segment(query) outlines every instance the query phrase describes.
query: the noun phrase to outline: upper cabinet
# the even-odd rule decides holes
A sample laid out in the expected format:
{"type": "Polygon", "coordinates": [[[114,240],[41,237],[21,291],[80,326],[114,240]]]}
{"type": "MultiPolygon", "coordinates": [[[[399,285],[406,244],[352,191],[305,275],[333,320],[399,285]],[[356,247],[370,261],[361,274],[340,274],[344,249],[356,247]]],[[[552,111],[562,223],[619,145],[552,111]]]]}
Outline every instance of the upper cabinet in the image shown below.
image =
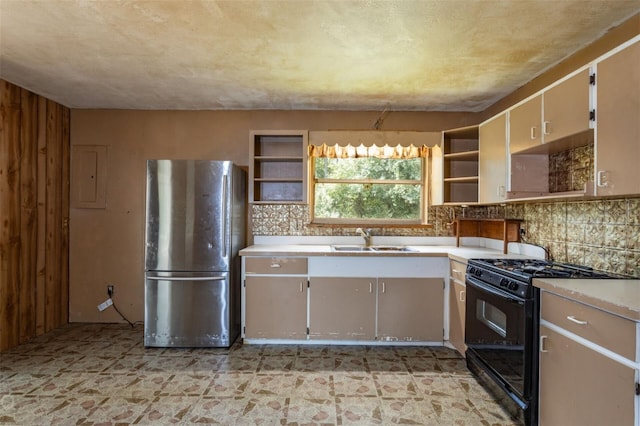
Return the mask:
{"type": "Polygon", "coordinates": [[[574,75],[545,90],[540,94],[515,107],[510,112],[509,125],[509,153],[517,153],[544,143],[548,143],[589,130],[592,126],[591,124],[590,95],[591,73],[588,68],[574,75]]]}
{"type": "Polygon", "coordinates": [[[596,171],[596,195],[606,196],[640,194],[640,42],[637,42],[597,63],[597,78],[596,82],[597,100],[597,118],[596,133],[597,153],[595,161],[596,171]]]}
{"type": "Polygon", "coordinates": [[[306,203],[307,155],[308,132],[301,130],[295,131],[285,130],[279,131],[268,130],[264,131],[250,131],[249,200],[253,203],[306,203]]]}
{"type": "Polygon", "coordinates": [[[509,121],[509,148],[511,153],[518,152],[542,144],[541,132],[542,114],[542,95],[539,95],[523,103],[509,111],[510,116],[509,121]]]}
{"type": "Polygon", "coordinates": [[[479,203],[499,203],[504,201],[506,197],[507,173],[507,113],[503,113],[483,123],[479,127],[479,195],[479,203]]]}
{"type": "Polygon", "coordinates": [[[545,88],[524,101],[491,118],[477,127],[470,127],[443,132],[442,144],[433,148],[432,169],[432,204],[490,204],[516,200],[547,199],[573,197],[636,195],[640,194],[640,74],[640,34],[620,46],[545,88]]]}
{"type": "Polygon", "coordinates": [[[443,131],[441,147],[434,147],[432,163],[432,186],[433,204],[469,204],[478,202],[478,171],[479,147],[478,126],[471,126],[458,129],[443,131]]]}
{"type": "Polygon", "coordinates": [[[595,118],[590,107],[590,96],[592,81],[592,74],[589,68],[580,72],[550,88],[543,93],[543,109],[542,132],[543,143],[548,143],[586,131],[593,127],[592,123],[595,118]]]}
{"type": "Polygon", "coordinates": [[[565,197],[640,195],[640,169],[637,165],[640,160],[640,36],[635,38],[598,59],[593,63],[552,85],[527,101],[509,110],[509,184],[508,199],[554,198],[565,197]]]}

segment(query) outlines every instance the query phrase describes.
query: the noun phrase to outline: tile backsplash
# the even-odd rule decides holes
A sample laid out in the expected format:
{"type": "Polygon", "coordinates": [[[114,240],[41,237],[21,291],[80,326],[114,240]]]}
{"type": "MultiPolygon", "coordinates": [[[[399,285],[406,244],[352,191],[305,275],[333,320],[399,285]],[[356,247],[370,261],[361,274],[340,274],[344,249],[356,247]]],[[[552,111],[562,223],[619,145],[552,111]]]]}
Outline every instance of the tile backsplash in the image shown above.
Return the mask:
{"type": "Polygon", "coordinates": [[[590,144],[553,154],[549,155],[549,192],[581,191],[589,181],[593,181],[594,159],[594,145],[592,141],[590,144]]]}
{"type": "MultiPolygon", "coordinates": [[[[617,199],[579,200],[484,206],[470,206],[465,208],[448,206],[436,206],[428,209],[430,227],[402,228],[373,227],[375,235],[402,236],[454,236],[451,224],[456,217],[483,218],[505,218],[524,219],[527,241],[547,248],[554,260],[587,266],[606,271],[640,277],[640,198],[623,198],[617,199]]],[[[309,206],[296,204],[257,204],[251,206],[253,236],[264,236],[281,235],[285,236],[354,235],[356,227],[339,227],[310,225],[309,206]]]]}

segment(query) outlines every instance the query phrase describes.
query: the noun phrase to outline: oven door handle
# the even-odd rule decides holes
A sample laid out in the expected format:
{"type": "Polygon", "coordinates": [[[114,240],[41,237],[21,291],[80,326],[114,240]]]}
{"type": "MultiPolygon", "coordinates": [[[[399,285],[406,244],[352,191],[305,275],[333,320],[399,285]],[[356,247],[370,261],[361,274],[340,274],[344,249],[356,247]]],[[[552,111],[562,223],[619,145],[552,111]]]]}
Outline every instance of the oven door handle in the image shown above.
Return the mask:
{"type": "Polygon", "coordinates": [[[510,294],[482,283],[471,277],[467,277],[466,284],[476,288],[480,290],[491,294],[501,298],[509,303],[513,303],[522,305],[524,303],[524,299],[514,298],[510,294]]]}

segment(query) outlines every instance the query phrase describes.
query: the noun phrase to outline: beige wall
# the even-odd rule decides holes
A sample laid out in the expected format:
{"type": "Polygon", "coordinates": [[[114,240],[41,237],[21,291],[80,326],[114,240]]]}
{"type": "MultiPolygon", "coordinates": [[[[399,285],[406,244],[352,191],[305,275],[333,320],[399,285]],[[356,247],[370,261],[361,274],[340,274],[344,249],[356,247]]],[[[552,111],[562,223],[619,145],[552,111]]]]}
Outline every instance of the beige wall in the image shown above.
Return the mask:
{"type": "MultiPolygon", "coordinates": [[[[70,209],[70,295],[69,318],[72,322],[91,321],[119,321],[119,316],[111,309],[99,314],[95,306],[106,299],[106,284],[115,284],[115,299],[122,312],[133,321],[141,321],[143,317],[143,252],[145,159],[150,158],[185,158],[230,159],[242,166],[248,166],[248,137],[250,129],[301,129],[316,130],[339,129],[371,130],[381,112],[291,111],[156,111],[72,110],[71,115],[71,145],[104,145],[108,146],[107,163],[107,207],[103,209],[70,209]]],[[[625,23],[500,101],[480,114],[465,113],[393,112],[384,120],[383,130],[408,130],[437,131],[476,124],[534,93],[565,74],[585,64],[638,33],[640,14],[625,23]]]]}
{"type": "MultiPolygon", "coordinates": [[[[145,161],[150,158],[228,159],[244,167],[248,166],[249,144],[249,131],[253,129],[302,129],[315,130],[338,129],[371,129],[381,112],[281,111],[139,111],[117,110],[72,110],[71,115],[71,145],[107,145],[106,209],[75,208],[72,204],[70,212],[70,292],[69,317],[71,322],[111,322],[121,320],[113,308],[100,313],[96,307],[107,298],[106,285],[115,285],[115,301],[121,311],[132,321],[143,321],[143,264],[145,161]]],[[[438,131],[477,123],[478,115],[467,113],[407,113],[393,112],[386,117],[382,128],[386,130],[409,130],[438,131]]],[[[71,192],[79,182],[72,175],[71,192]]]]}

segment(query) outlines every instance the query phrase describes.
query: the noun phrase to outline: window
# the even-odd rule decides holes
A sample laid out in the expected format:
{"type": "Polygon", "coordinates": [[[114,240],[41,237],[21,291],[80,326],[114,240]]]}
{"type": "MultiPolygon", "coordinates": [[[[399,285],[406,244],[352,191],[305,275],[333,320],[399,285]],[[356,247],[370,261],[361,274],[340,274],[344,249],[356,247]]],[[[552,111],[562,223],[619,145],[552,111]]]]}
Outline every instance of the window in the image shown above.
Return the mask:
{"type": "Polygon", "coordinates": [[[312,176],[310,192],[313,205],[313,221],[319,223],[368,223],[421,224],[424,220],[426,185],[425,180],[428,148],[403,147],[399,146],[395,148],[383,147],[323,147],[311,147],[310,153],[312,176]]]}

